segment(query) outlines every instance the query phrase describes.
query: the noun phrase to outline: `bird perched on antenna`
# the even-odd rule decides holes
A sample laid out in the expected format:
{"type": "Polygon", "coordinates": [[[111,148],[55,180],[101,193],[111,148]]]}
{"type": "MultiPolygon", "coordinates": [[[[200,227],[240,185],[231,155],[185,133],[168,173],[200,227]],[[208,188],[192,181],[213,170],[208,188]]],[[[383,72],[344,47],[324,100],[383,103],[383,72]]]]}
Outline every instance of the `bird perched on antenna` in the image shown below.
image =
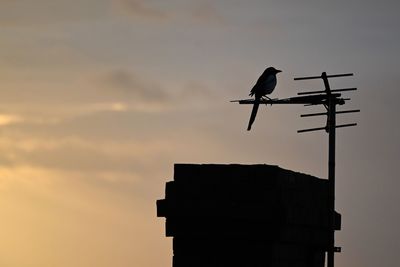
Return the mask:
{"type": "Polygon", "coordinates": [[[251,90],[249,96],[255,96],[255,99],[253,107],[248,126],[247,130],[249,131],[256,117],[256,116],[260,102],[260,100],[264,97],[271,99],[265,95],[267,95],[272,93],[275,88],[277,81],[276,74],[282,71],[278,70],[273,67],[268,67],[262,74],[259,78],[254,86],[251,90]]]}

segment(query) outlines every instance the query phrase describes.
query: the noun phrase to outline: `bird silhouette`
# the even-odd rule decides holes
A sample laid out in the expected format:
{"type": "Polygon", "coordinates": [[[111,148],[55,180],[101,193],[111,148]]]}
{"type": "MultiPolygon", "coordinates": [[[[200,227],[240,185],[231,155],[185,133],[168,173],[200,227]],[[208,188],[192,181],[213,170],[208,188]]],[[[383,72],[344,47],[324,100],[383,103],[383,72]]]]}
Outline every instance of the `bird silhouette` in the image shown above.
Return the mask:
{"type": "Polygon", "coordinates": [[[265,95],[271,94],[275,88],[277,83],[277,81],[276,74],[282,71],[278,70],[273,67],[268,67],[262,74],[259,78],[254,86],[251,90],[249,96],[255,96],[255,99],[253,107],[248,126],[247,130],[249,131],[256,117],[260,101],[263,97],[270,98],[265,95]]]}

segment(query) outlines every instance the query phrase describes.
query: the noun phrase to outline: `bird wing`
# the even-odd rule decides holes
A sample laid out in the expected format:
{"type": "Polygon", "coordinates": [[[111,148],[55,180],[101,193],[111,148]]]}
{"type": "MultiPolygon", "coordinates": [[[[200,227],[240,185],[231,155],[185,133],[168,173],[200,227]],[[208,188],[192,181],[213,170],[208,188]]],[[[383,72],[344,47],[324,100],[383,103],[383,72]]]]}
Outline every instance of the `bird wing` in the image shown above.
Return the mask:
{"type": "Polygon", "coordinates": [[[257,88],[261,85],[257,82],[253,87],[250,92],[249,96],[251,96],[255,95],[258,89],[257,88]]]}
{"type": "Polygon", "coordinates": [[[272,92],[276,85],[276,76],[272,74],[265,74],[263,73],[259,78],[256,83],[251,90],[249,96],[258,95],[262,96],[268,94],[270,94],[272,92]]]}
{"type": "Polygon", "coordinates": [[[275,87],[277,83],[276,75],[269,75],[265,80],[263,83],[262,87],[263,89],[263,95],[270,94],[271,94],[275,87]]]}

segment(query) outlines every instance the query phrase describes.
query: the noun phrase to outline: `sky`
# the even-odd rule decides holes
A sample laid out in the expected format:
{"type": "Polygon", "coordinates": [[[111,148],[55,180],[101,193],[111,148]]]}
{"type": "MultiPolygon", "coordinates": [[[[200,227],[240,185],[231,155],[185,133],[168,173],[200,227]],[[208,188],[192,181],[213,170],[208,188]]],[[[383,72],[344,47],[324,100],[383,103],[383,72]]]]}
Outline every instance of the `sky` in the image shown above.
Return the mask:
{"type": "Polygon", "coordinates": [[[330,80],[332,88],[357,87],[358,91],[345,93],[352,100],[339,109],[361,109],[361,113],[337,116],[338,123],[358,122],[358,127],[337,129],[336,206],[342,217],[342,230],[336,234],[336,245],[342,247],[342,254],[336,254],[337,266],[368,267],[376,266],[397,267],[400,244],[400,198],[397,165],[400,161],[400,131],[396,101],[400,96],[399,89],[400,3],[388,0],[319,1],[203,0],[0,0],[0,217],[0,265],[8,267],[43,267],[132,266],[149,267],[172,266],[172,239],[165,237],[164,219],[156,217],[155,200],[164,198],[165,182],[172,180],[174,163],[214,163],[271,164],[323,178],[327,178],[327,135],[323,132],[296,134],[299,129],[324,126],[324,118],[300,118],[299,114],[323,111],[317,107],[289,106],[262,107],[251,131],[246,130],[251,107],[234,104],[229,100],[248,98],[248,93],[263,70],[270,65],[284,71],[278,75],[278,86],[270,97],[279,98],[294,96],[300,91],[323,89],[321,81],[294,81],[293,77],[353,72],[355,76],[330,80]]]}

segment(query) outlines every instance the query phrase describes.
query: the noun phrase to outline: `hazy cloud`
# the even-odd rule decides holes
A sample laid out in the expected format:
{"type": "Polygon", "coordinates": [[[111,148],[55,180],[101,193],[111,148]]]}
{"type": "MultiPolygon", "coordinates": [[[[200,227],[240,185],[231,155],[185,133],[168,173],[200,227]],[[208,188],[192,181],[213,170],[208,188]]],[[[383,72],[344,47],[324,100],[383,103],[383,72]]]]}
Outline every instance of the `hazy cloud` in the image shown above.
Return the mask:
{"type": "Polygon", "coordinates": [[[166,90],[159,85],[151,81],[140,77],[134,73],[123,69],[118,69],[105,74],[101,80],[113,91],[127,96],[134,97],[139,100],[154,102],[163,102],[169,99],[169,95],[166,90]]]}
{"type": "Polygon", "coordinates": [[[206,109],[210,107],[210,105],[217,104],[218,100],[222,98],[224,93],[214,87],[201,81],[188,81],[184,82],[178,94],[177,93],[176,101],[183,103],[190,103],[190,107],[193,109],[197,108],[201,108],[206,109]]]}
{"type": "Polygon", "coordinates": [[[7,114],[0,114],[0,126],[3,126],[18,123],[23,121],[23,118],[17,115],[7,114]]]}
{"type": "MultiPolygon", "coordinates": [[[[166,8],[156,4],[152,1],[134,0],[117,0],[117,2],[121,8],[132,16],[144,18],[148,19],[165,20],[175,19],[180,22],[185,21],[185,22],[192,21],[196,22],[217,24],[221,25],[225,23],[226,19],[213,3],[208,1],[188,2],[184,4],[178,4],[178,8],[173,12],[166,8]]],[[[170,4],[174,6],[174,3],[170,4]]]]}
{"type": "Polygon", "coordinates": [[[19,0],[5,1],[1,1],[0,18],[0,25],[7,26],[31,26],[37,24],[45,24],[63,22],[73,22],[103,17],[107,12],[107,0],[80,0],[78,5],[75,1],[57,0],[37,0],[33,1],[27,0],[19,0]]]}
{"type": "Polygon", "coordinates": [[[225,23],[226,21],[225,17],[222,14],[214,5],[208,2],[201,2],[200,4],[194,5],[191,11],[191,14],[194,19],[198,21],[217,24],[221,25],[225,23]]]}
{"type": "MultiPolygon", "coordinates": [[[[71,137],[67,136],[56,138],[44,138],[36,136],[30,137],[20,133],[18,137],[0,137],[0,148],[3,152],[0,161],[5,166],[30,166],[36,168],[43,168],[47,169],[83,172],[112,173],[112,172],[121,173],[143,174],[161,154],[170,153],[173,151],[173,145],[166,140],[155,140],[151,139],[147,141],[121,140],[103,140],[101,145],[98,144],[98,140],[93,140],[76,137],[71,137]]],[[[94,135],[97,130],[93,130],[94,135]]]]}
{"type": "Polygon", "coordinates": [[[119,69],[110,71],[101,75],[97,82],[101,84],[103,94],[108,94],[110,99],[116,99],[116,101],[109,103],[105,106],[101,103],[98,107],[104,106],[108,108],[102,110],[117,111],[127,111],[131,109],[142,111],[158,112],[173,109],[182,108],[188,106],[195,109],[199,108],[201,109],[208,108],[214,97],[218,95],[218,92],[212,90],[209,85],[198,81],[178,81],[174,84],[162,84],[147,77],[140,76],[136,73],[123,69],[119,69]]]}
{"type": "Polygon", "coordinates": [[[148,1],[138,0],[118,0],[118,2],[124,10],[125,11],[127,11],[130,15],[138,17],[153,19],[157,19],[162,20],[167,18],[171,15],[165,11],[160,8],[155,7],[151,5],[148,1]]]}

